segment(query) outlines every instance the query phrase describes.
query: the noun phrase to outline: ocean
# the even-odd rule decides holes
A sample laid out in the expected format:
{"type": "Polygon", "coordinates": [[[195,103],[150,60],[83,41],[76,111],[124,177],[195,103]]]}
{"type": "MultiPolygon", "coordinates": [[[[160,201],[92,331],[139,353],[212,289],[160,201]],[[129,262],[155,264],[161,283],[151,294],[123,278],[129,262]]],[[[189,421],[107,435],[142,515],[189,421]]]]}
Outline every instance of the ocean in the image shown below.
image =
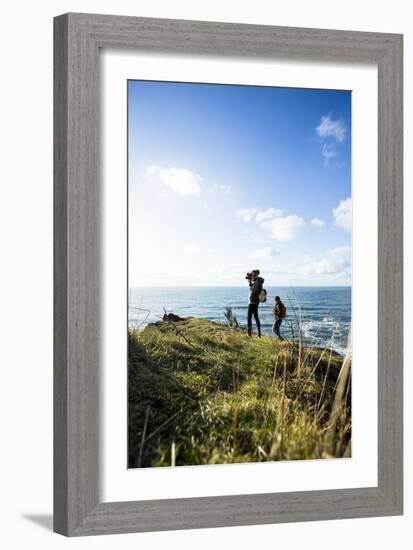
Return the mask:
{"type": "MultiPolygon", "coordinates": [[[[265,287],[267,291],[267,302],[259,306],[262,334],[272,335],[274,297],[279,294],[287,309],[287,316],[281,326],[281,334],[288,339],[297,339],[298,332],[298,324],[300,324],[305,343],[322,347],[327,345],[336,351],[343,354],[347,351],[347,343],[351,320],[351,287],[265,287]]],[[[159,321],[166,310],[182,317],[192,316],[226,323],[224,312],[226,308],[231,308],[241,326],[246,328],[248,297],[248,285],[244,287],[139,287],[131,288],[129,294],[129,313],[128,324],[130,328],[143,328],[149,323],[159,321]]],[[[255,332],[255,324],[253,320],[253,328],[255,332]]]]}

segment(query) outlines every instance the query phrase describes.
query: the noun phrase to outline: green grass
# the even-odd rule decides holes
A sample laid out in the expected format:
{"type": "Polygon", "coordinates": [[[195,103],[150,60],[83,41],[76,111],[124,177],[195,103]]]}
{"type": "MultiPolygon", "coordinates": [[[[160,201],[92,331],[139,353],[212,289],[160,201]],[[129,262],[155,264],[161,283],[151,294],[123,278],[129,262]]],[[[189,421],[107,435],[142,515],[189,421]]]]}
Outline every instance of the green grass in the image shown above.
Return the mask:
{"type": "Polygon", "coordinates": [[[128,361],[129,467],[212,464],[322,458],[349,456],[351,444],[350,398],[350,363],[329,349],[309,348],[267,337],[248,337],[245,333],[214,322],[193,318],[188,318],[178,322],[161,322],[148,326],[142,331],[129,331],[128,361]]]}

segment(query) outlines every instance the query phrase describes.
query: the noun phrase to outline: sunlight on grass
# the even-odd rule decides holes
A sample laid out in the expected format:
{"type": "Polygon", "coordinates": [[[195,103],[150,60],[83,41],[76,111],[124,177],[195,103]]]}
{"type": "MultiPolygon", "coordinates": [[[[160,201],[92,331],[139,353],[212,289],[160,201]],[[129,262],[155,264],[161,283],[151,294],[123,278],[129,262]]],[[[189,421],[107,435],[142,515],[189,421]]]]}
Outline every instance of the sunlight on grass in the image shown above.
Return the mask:
{"type": "Polygon", "coordinates": [[[206,320],[189,318],[176,322],[163,321],[148,326],[143,330],[129,330],[129,467],[169,466],[325,458],[351,455],[350,372],[350,359],[342,357],[328,348],[304,347],[301,342],[280,341],[269,337],[249,338],[243,331],[206,320]]]}

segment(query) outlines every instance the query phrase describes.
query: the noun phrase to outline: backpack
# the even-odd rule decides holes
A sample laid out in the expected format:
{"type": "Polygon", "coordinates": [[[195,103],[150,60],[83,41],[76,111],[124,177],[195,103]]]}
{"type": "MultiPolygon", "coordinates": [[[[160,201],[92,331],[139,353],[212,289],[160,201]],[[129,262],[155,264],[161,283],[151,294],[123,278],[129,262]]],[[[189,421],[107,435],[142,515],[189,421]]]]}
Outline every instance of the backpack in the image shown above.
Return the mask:
{"type": "Polygon", "coordinates": [[[287,313],[286,306],[282,303],[281,302],[279,307],[280,309],[280,316],[283,320],[286,316],[286,311],[287,313]]]}
{"type": "Polygon", "coordinates": [[[258,295],[258,299],[260,303],[265,303],[267,300],[267,291],[263,288],[262,287],[258,295]]]}

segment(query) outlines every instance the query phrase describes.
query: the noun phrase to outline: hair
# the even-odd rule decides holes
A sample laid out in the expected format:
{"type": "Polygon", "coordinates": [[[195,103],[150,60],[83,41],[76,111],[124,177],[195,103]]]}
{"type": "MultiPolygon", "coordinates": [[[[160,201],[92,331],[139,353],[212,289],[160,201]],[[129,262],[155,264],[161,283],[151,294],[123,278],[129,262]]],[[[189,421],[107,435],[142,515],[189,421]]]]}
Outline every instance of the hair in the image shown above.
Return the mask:
{"type": "Polygon", "coordinates": [[[275,296],[275,301],[280,301],[280,296],[275,296]]]}
{"type": "Polygon", "coordinates": [[[260,270],[258,269],[254,269],[256,270],[252,270],[257,274],[255,275],[258,275],[260,274],[260,270]]]}

